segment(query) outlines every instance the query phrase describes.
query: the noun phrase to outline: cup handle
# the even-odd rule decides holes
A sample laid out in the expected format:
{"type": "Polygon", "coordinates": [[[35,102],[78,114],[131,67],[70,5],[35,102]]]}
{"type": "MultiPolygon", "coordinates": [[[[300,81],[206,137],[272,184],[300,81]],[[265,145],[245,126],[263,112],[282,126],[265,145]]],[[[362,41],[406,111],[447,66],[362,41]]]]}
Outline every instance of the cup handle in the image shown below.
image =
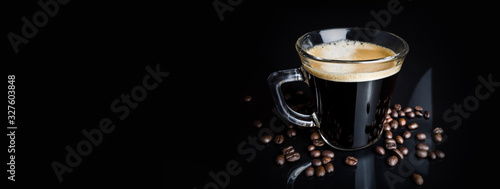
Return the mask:
{"type": "Polygon", "coordinates": [[[281,90],[281,85],[288,82],[301,81],[305,81],[303,74],[299,68],[290,69],[277,71],[270,74],[267,80],[274,101],[278,111],[280,114],[293,124],[305,127],[314,127],[318,125],[314,123],[317,122],[316,114],[314,112],[310,115],[302,114],[295,111],[290,108],[285,101],[284,97],[281,90]]]}

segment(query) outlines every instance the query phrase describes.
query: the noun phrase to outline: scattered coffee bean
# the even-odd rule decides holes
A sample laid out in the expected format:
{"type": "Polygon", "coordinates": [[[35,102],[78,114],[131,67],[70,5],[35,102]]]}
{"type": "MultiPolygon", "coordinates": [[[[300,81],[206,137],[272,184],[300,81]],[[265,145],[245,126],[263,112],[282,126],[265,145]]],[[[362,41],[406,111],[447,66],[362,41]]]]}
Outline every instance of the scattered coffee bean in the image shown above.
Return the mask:
{"type": "Polygon", "coordinates": [[[398,121],[394,120],[392,121],[391,121],[390,125],[392,129],[397,129],[399,124],[398,121]]]}
{"type": "Polygon", "coordinates": [[[398,121],[399,126],[405,126],[406,124],[406,120],[403,118],[399,118],[398,121]]]}
{"type": "Polygon", "coordinates": [[[418,185],[419,186],[421,186],[422,185],[424,181],[421,175],[414,173],[411,175],[411,177],[414,183],[418,185]]]}
{"type": "Polygon", "coordinates": [[[375,148],[375,152],[380,155],[385,155],[385,149],[381,146],[376,146],[375,148]]]}
{"type": "Polygon", "coordinates": [[[282,154],[281,154],[277,156],[276,159],[276,164],[279,165],[283,165],[285,162],[285,156],[282,154]]]}
{"type": "Polygon", "coordinates": [[[388,139],[393,138],[393,135],[391,131],[389,130],[390,131],[385,131],[385,138],[388,139]]]}
{"type": "Polygon", "coordinates": [[[334,158],[334,152],[329,150],[325,150],[320,154],[325,157],[334,158]]]}
{"type": "Polygon", "coordinates": [[[404,141],[403,137],[402,137],[398,135],[394,137],[396,138],[395,139],[398,144],[403,144],[404,142],[404,141]]]}
{"type": "Polygon", "coordinates": [[[443,141],[441,140],[443,139],[441,134],[437,133],[436,132],[433,136],[434,141],[439,143],[439,142],[443,141]]]}
{"type": "Polygon", "coordinates": [[[322,165],[322,161],[319,159],[312,159],[311,164],[316,167],[322,165]]]}
{"type": "Polygon", "coordinates": [[[356,165],[358,161],[355,157],[349,156],[347,156],[345,160],[345,163],[350,166],[354,166],[356,165]]]}
{"type": "Polygon", "coordinates": [[[416,135],[416,139],[421,140],[425,140],[426,139],[426,135],[423,133],[417,133],[416,135]]]}
{"type": "Polygon", "coordinates": [[[305,171],[305,175],[306,177],[310,177],[313,176],[315,171],[313,167],[309,166],[310,167],[307,167],[305,171]]]}
{"type": "Polygon", "coordinates": [[[396,146],[396,141],[393,139],[386,139],[385,144],[386,142],[386,149],[390,150],[395,149],[396,149],[397,145],[396,146]]]}
{"type": "Polygon", "coordinates": [[[403,109],[402,108],[401,104],[394,104],[394,106],[393,106],[395,110],[399,111],[399,110],[403,109]]]}
{"type": "Polygon", "coordinates": [[[424,113],[424,118],[429,119],[430,117],[430,112],[426,110],[424,113]]]}
{"type": "Polygon", "coordinates": [[[404,154],[398,149],[394,149],[392,150],[395,155],[400,159],[404,159],[404,154]]]}
{"type": "Polygon", "coordinates": [[[315,150],[315,146],[313,145],[309,145],[307,148],[307,150],[311,152],[311,151],[315,150]]]}
{"type": "Polygon", "coordinates": [[[385,119],[384,122],[385,123],[390,123],[393,119],[394,118],[390,117],[390,115],[386,115],[389,117],[385,119]]]}
{"type": "Polygon", "coordinates": [[[398,113],[399,117],[404,117],[405,116],[405,112],[403,110],[399,110],[398,113]]]}
{"type": "Polygon", "coordinates": [[[415,115],[419,117],[423,117],[423,113],[420,111],[415,111],[415,115]]]}
{"type": "Polygon", "coordinates": [[[316,167],[315,172],[315,176],[317,177],[321,177],[325,176],[325,174],[326,172],[324,167],[320,165],[321,166],[316,167]]]}
{"type": "Polygon", "coordinates": [[[320,135],[319,132],[315,131],[312,133],[311,132],[310,138],[311,140],[315,140],[320,139],[320,135]]]}
{"type": "Polygon", "coordinates": [[[257,129],[258,128],[262,127],[263,123],[262,125],[262,121],[258,120],[255,120],[253,123],[253,127],[254,125],[257,129]]]}
{"type": "Polygon", "coordinates": [[[319,150],[314,150],[310,152],[311,157],[317,158],[318,157],[322,154],[321,153],[319,150]]]}
{"type": "Polygon", "coordinates": [[[445,153],[440,150],[436,150],[434,151],[436,154],[437,158],[440,158],[441,159],[445,157],[445,153]]]}
{"type": "Polygon", "coordinates": [[[299,160],[300,158],[300,154],[298,152],[295,152],[285,155],[285,159],[289,162],[294,162],[299,160]]]}
{"type": "Polygon", "coordinates": [[[323,157],[322,156],[321,161],[323,164],[327,164],[327,163],[331,162],[331,158],[327,157],[323,157]]]}
{"type": "Polygon", "coordinates": [[[406,113],[412,112],[413,111],[411,107],[406,107],[406,109],[405,107],[403,111],[406,113]]]}
{"type": "Polygon", "coordinates": [[[387,111],[386,115],[387,114],[388,115],[392,113],[392,109],[390,108],[388,108],[387,111]]]}
{"type": "Polygon", "coordinates": [[[403,132],[402,136],[404,137],[402,138],[409,139],[410,138],[412,134],[411,133],[410,131],[406,131],[404,132],[403,132]]]}
{"type": "Polygon", "coordinates": [[[284,141],[284,136],[280,134],[281,135],[276,135],[274,139],[274,142],[277,144],[282,144],[284,141]]]}
{"type": "Polygon", "coordinates": [[[393,118],[397,118],[399,115],[397,111],[395,110],[393,110],[391,114],[391,115],[393,118]]]}
{"type": "Polygon", "coordinates": [[[419,149],[418,151],[417,149],[416,155],[421,158],[426,158],[428,154],[427,151],[428,150],[423,150],[419,149]]]}
{"type": "Polygon", "coordinates": [[[405,146],[400,146],[399,148],[398,146],[398,150],[404,155],[407,155],[408,153],[408,148],[404,147],[405,146]]]}
{"type": "Polygon", "coordinates": [[[287,136],[291,138],[292,137],[296,136],[296,132],[295,129],[291,128],[292,129],[288,129],[287,132],[287,136]]]}
{"type": "Polygon", "coordinates": [[[395,156],[394,155],[390,156],[387,160],[387,164],[392,167],[396,165],[398,162],[398,158],[395,156]]]}
{"type": "Polygon", "coordinates": [[[384,126],[383,130],[388,131],[392,130],[391,129],[391,126],[387,123],[385,123],[384,126]]]}
{"type": "Polygon", "coordinates": [[[413,112],[408,112],[407,114],[406,112],[406,117],[413,118],[415,117],[415,113],[413,112]]]}
{"type": "Polygon", "coordinates": [[[324,141],[320,139],[317,139],[312,141],[314,146],[320,147],[324,145],[326,143],[324,141]]]}
{"type": "Polygon", "coordinates": [[[248,95],[244,97],[244,101],[246,102],[250,102],[253,98],[252,96],[248,95]]]}
{"type": "Polygon", "coordinates": [[[428,151],[428,157],[432,160],[436,159],[436,157],[437,157],[435,152],[431,151],[428,151]]]}
{"type": "Polygon", "coordinates": [[[416,106],[413,108],[417,111],[421,111],[424,109],[420,106],[416,106]]]}
{"type": "Polygon", "coordinates": [[[429,146],[423,143],[419,143],[416,145],[416,149],[421,150],[427,150],[425,151],[429,150],[429,146]]]}
{"type": "Polygon", "coordinates": [[[282,150],[282,154],[286,155],[292,153],[296,152],[294,151],[296,150],[292,147],[294,146],[286,146],[288,147],[284,147],[282,150]]]}
{"type": "Polygon", "coordinates": [[[327,173],[332,173],[334,171],[334,167],[332,163],[328,163],[324,165],[326,172],[327,173]]]}
{"type": "Polygon", "coordinates": [[[440,127],[436,127],[433,129],[433,133],[437,134],[441,134],[445,131],[440,127]]]}
{"type": "Polygon", "coordinates": [[[419,125],[416,123],[411,123],[408,125],[408,129],[414,130],[412,129],[417,129],[419,125]]]}
{"type": "Polygon", "coordinates": [[[272,136],[270,135],[265,135],[261,138],[261,142],[265,144],[269,143],[272,139],[272,136]]]}

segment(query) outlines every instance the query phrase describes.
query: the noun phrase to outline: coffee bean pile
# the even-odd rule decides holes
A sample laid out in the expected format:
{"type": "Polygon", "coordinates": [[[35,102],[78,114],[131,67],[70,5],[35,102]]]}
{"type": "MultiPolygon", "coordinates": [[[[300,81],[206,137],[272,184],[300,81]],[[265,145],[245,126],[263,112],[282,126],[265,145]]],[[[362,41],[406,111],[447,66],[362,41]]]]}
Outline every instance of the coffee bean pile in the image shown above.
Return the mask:
{"type": "MultiPolygon", "coordinates": [[[[408,154],[408,150],[406,147],[402,146],[406,140],[410,139],[412,135],[412,131],[417,131],[419,125],[414,122],[410,123],[404,118],[409,118],[410,120],[416,117],[422,117],[426,119],[430,119],[430,112],[426,110],[422,113],[423,109],[420,105],[413,108],[409,107],[404,108],[399,104],[395,104],[393,107],[388,109],[386,118],[384,122],[384,128],[385,146],[374,146],[374,152],[382,156],[386,154],[388,150],[390,154],[386,160],[386,164],[391,167],[396,166],[399,160],[402,160],[408,154]],[[399,129],[403,129],[406,125],[407,129],[400,135],[394,136],[393,132],[395,132],[399,129]]],[[[425,133],[416,133],[415,137],[418,142],[415,146],[416,152],[416,156],[420,158],[428,158],[432,160],[438,158],[442,159],[446,155],[440,150],[430,151],[429,145],[422,143],[427,137],[425,133]]],[[[432,134],[432,138],[436,143],[440,143],[442,140],[441,134],[445,131],[440,127],[434,127],[432,134]]],[[[423,185],[423,179],[418,173],[413,173],[411,177],[414,182],[418,185],[423,185]]]]}

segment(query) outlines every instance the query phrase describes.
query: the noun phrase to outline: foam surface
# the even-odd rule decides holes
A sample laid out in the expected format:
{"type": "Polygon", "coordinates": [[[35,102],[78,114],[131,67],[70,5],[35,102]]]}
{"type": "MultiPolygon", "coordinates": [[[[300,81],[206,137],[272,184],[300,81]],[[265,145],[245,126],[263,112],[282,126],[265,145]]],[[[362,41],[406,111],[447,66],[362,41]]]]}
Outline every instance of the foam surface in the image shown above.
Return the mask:
{"type": "MultiPolygon", "coordinates": [[[[402,59],[376,63],[359,64],[347,63],[322,62],[314,60],[310,60],[303,64],[305,69],[310,73],[320,78],[334,81],[351,82],[366,81],[384,78],[399,72],[402,63],[398,62],[403,60],[402,59]]],[[[308,50],[307,53],[323,59],[344,60],[367,60],[378,59],[395,55],[395,52],[387,48],[370,43],[348,40],[336,41],[338,42],[324,44],[315,46],[308,50]]]]}

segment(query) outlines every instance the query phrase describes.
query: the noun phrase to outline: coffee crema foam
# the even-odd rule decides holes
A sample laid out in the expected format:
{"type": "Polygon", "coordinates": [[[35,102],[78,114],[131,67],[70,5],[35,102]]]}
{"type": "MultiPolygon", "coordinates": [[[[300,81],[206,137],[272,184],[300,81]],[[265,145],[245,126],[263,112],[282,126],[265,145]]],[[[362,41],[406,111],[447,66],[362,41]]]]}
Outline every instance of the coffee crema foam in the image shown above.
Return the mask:
{"type": "MultiPolygon", "coordinates": [[[[346,63],[324,62],[319,61],[306,58],[303,63],[305,69],[314,76],[327,80],[345,82],[354,82],[375,80],[384,78],[398,73],[401,68],[401,63],[402,59],[388,61],[377,63],[346,63]]],[[[322,59],[339,60],[348,60],[353,61],[378,59],[395,55],[395,52],[387,48],[370,43],[350,40],[343,40],[339,41],[317,45],[307,50],[307,53],[322,59]]]]}

